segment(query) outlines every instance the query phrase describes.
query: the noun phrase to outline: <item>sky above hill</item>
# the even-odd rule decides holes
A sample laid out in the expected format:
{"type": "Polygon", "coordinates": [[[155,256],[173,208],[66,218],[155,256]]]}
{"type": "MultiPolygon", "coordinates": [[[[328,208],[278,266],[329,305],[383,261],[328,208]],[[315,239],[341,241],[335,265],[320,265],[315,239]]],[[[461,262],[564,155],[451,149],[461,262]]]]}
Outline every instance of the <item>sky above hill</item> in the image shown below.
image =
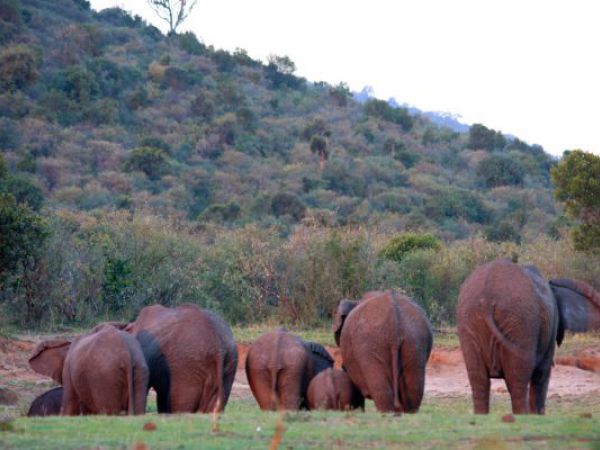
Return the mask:
{"type": "MultiPolygon", "coordinates": [[[[399,102],[427,111],[445,111],[459,116],[464,123],[482,123],[488,127],[515,135],[531,144],[540,143],[550,154],[561,155],[563,150],[577,148],[600,154],[600,136],[597,110],[600,106],[600,63],[598,59],[600,28],[596,25],[600,6],[593,0],[556,1],[552,0],[493,0],[408,0],[397,2],[386,0],[305,0],[301,1],[269,0],[200,0],[180,31],[192,30],[204,44],[232,51],[239,47],[245,49],[251,57],[266,61],[269,54],[288,55],[297,65],[297,74],[311,81],[346,82],[352,91],[360,91],[365,86],[372,86],[376,97],[383,99],[393,97],[399,102]]],[[[139,15],[165,32],[166,26],[147,5],[146,0],[90,0],[94,10],[117,6],[139,15]]]]}

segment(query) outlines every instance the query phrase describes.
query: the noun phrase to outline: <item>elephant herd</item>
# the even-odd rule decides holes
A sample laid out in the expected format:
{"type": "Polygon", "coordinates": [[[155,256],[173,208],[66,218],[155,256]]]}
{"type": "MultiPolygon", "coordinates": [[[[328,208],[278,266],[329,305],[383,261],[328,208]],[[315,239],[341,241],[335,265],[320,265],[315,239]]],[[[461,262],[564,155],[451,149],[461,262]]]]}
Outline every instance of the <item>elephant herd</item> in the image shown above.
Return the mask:
{"type": "MultiPolygon", "coordinates": [[[[102,323],[91,331],[72,340],[49,340],[39,344],[29,362],[34,370],[55,380],[61,386],[48,391],[34,400],[28,415],[140,414],[145,412],[147,393],[151,387],[156,391],[157,407],[159,413],[222,412],[229,399],[238,363],[237,347],[229,326],[216,314],[190,304],[173,308],[154,305],[143,309],[133,323],[102,323]]],[[[334,315],[333,332],[343,360],[342,369],[333,368],[333,359],[322,345],[305,341],[281,328],[257,338],[248,350],[245,367],[252,394],[262,410],[293,409],[364,409],[365,398],[372,399],[378,412],[417,412],[423,399],[426,367],[433,341],[431,326],[423,310],[409,298],[396,291],[367,292],[360,301],[341,300],[334,315]]],[[[508,260],[498,259],[475,269],[460,288],[457,309],[458,334],[471,388],[475,413],[489,413],[490,378],[504,378],[510,395],[513,413],[544,413],[556,342],[560,346],[566,329],[577,332],[600,328],[600,294],[585,282],[568,279],[545,280],[534,266],[520,266],[508,260]]]]}

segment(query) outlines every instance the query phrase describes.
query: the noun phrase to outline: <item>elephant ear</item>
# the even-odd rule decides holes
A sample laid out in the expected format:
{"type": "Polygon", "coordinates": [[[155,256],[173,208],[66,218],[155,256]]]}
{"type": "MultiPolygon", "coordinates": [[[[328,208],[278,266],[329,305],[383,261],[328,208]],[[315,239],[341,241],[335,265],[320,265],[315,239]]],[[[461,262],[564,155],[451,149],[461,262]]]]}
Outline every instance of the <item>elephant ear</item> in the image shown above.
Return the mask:
{"type": "Polygon", "coordinates": [[[569,279],[552,279],[549,283],[556,299],[559,313],[559,330],[557,336],[557,341],[559,346],[564,336],[564,331],[568,330],[576,332],[583,332],[600,328],[600,294],[592,287],[588,284],[581,281],[569,279]]]}
{"type": "Polygon", "coordinates": [[[71,345],[71,341],[63,340],[51,340],[41,342],[36,348],[32,356],[29,360],[30,367],[38,373],[48,376],[58,383],[62,385],[62,373],[65,359],[71,345]]]}
{"type": "Polygon", "coordinates": [[[334,317],[334,321],[332,327],[336,343],[339,347],[341,333],[343,326],[348,314],[352,311],[353,308],[357,306],[358,302],[346,299],[342,299],[339,304],[334,317]]]}

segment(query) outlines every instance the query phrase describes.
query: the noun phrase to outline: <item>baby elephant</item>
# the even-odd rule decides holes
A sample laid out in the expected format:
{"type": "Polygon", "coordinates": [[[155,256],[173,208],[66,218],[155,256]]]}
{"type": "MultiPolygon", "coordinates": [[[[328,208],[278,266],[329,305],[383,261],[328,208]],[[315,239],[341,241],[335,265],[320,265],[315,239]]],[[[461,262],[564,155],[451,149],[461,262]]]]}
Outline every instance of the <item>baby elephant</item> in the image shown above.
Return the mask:
{"type": "Polygon", "coordinates": [[[37,416],[60,415],[63,393],[63,387],[56,387],[45,392],[34,399],[27,414],[28,417],[37,416]]]}
{"type": "Polygon", "coordinates": [[[312,379],[309,385],[307,394],[308,404],[310,409],[319,409],[338,410],[342,411],[360,408],[364,411],[364,398],[360,392],[352,382],[346,371],[330,368],[321,372],[312,379]]]}
{"type": "Polygon", "coordinates": [[[50,376],[64,387],[60,414],[67,415],[90,414],[119,414],[123,412],[130,414],[140,414],[145,412],[149,372],[140,346],[135,337],[110,325],[101,325],[88,334],[78,337],[72,341],[60,340],[45,341],[39,344],[29,362],[31,367],[40,374],[50,376]]]}

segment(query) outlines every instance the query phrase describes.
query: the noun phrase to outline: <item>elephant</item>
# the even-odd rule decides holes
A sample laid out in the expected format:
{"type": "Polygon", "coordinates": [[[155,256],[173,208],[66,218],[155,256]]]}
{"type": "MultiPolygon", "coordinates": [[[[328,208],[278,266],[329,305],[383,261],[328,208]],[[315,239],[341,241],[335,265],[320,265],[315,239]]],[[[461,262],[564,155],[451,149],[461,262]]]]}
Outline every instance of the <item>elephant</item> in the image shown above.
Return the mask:
{"type": "Polygon", "coordinates": [[[352,409],[360,409],[364,410],[364,398],[360,392],[352,382],[349,376],[344,370],[329,368],[315,375],[308,386],[307,397],[308,405],[310,409],[322,409],[346,411],[352,409]]]}
{"type": "Polygon", "coordinates": [[[308,409],[306,394],[310,380],[318,373],[333,366],[333,360],[324,347],[314,342],[306,342],[297,336],[282,329],[266,333],[258,338],[249,348],[246,361],[246,372],[251,390],[261,410],[272,410],[283,409],[287,410],[308,409]]]}
{"type": "Polygon", "coordinates": [[[38,345],[29,361],[30,366],[38,373],[52,377],[56,382],[63,385],[61,408],[61,415],[98,414],[116,415],[124,412],[131,414],[144,414],[146,407],[148,376],[148,368],[139,344],[132,335],[108,325],[104,325],[87,334],[75,338],[72,342],[67,340],[55,340],[43,341],[38,345]]]}
{"type": "Polygon", "coordinates": [[[135,335],[140,344],[150,372],[149,386],[155,389],[157,396],[157,408],[159,413],[222,412],[227,404],[236,372],[238,356],[237,347],[230,328],[224,320],[214,313],[191,304],[186,304],[173,308],[169,308],[156,304],[142,309],[137,319],[125,327],[126,331],[135,335]]]}
{"type": "Polygon", "coordinates": [[[43,393],[34,399],[28,411],[27,416],[31,417],[36,416],[60,415],[63,395],[63,386],[58,386],[43,393]]]}
{"type": "Polygon", "coordinates": [[[414,302],[403,294],[391,291],[374,291],[366,293],[360,301],[341,299],[334,317],[333,330],[335,339],[341,350],[343,365],[350,378],[364,397],[373,400],[378,411],[383,412],[402,412],[413,413],[417,412],[422,401],[424,390],[426,364],[430,356],[433,340],[431,326],[424,311],[414,302]]]}
{"type": "Polygon", "coordinates": [[[556,341],[559,346],[563,339],[565,330],[582,331],[600,327],[600,296],[591,286],[579,281],[561,279],[546,281],[535,266],[527,265],[522,266],[505,259],[498,259],[476,268],[461,286],[458,299],[457,314],[458,334],[471,388],[475,414],[489,414],[490,378],[504,378],[511,398],[513,414],[544,413],[547,393],[553,362],[556,341]]]}

